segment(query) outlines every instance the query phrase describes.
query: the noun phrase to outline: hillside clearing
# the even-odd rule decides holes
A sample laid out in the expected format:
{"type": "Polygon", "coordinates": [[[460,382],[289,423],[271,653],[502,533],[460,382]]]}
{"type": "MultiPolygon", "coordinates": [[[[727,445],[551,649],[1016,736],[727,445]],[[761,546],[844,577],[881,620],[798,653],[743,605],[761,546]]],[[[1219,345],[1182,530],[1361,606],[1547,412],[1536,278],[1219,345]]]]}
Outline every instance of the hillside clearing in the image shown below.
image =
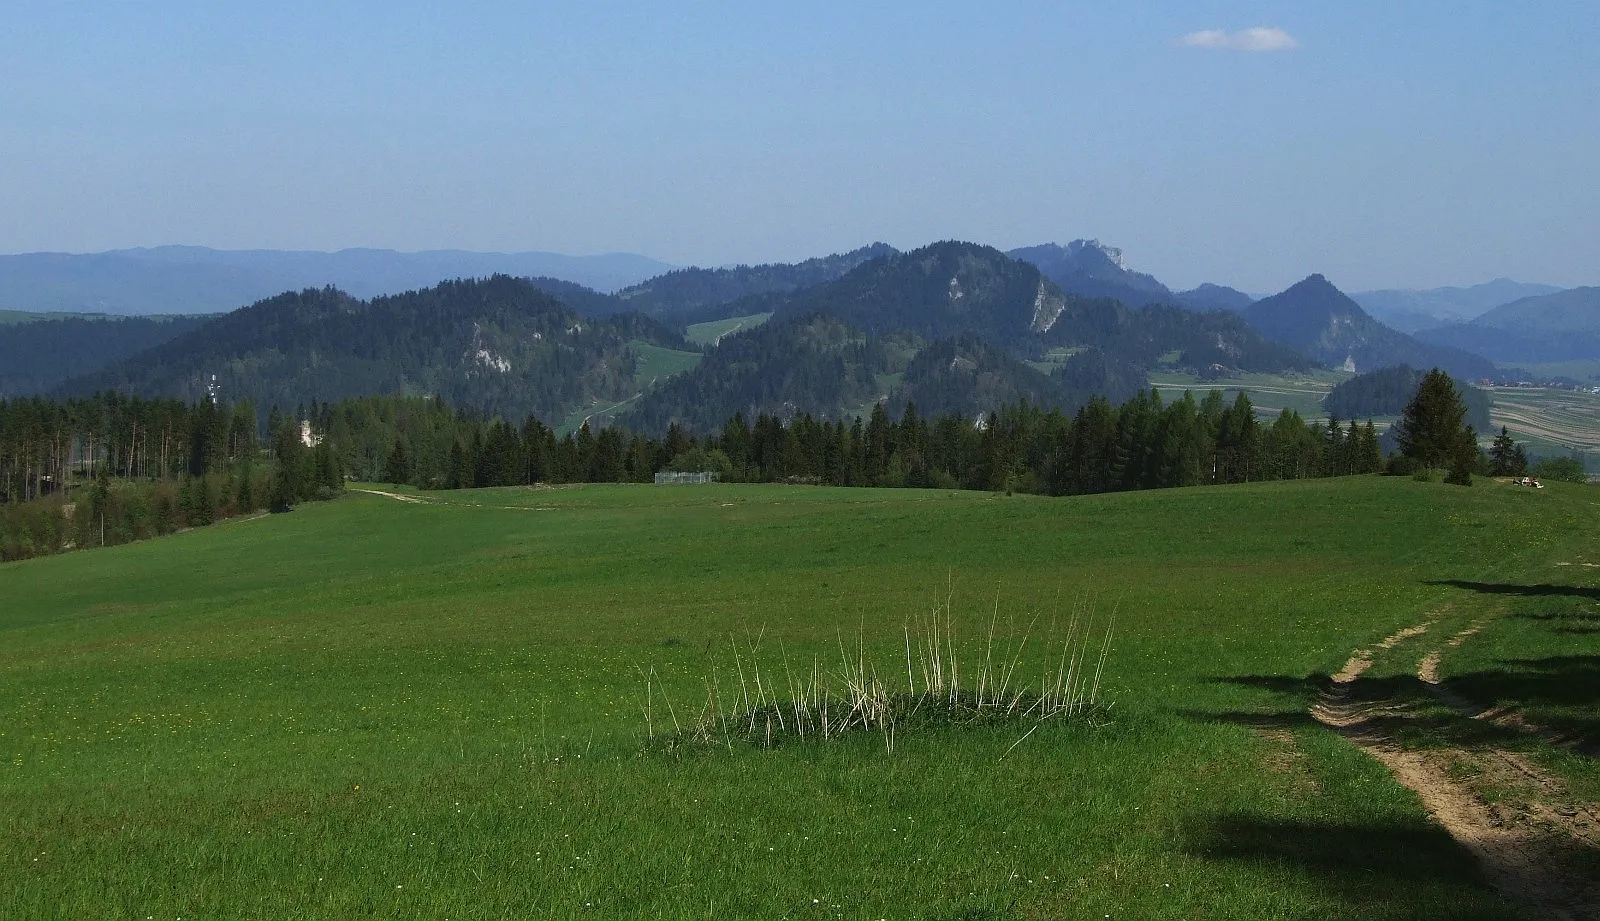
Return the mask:
{"type": "MultiPolygon", "coordinates": [[[[1600,642],[1590,631],[1595,570],[1555,563],[1600,561],[1591,539],[1596,494],[1564,483],[1530,491],[1360,478],[1053,499],[980,493],[761,486],[615,486],[440,492],[417,504],[361,493],[238,528],[199,529],[160,540],[6,565],[0,597],[0,917],[94,916],[777,917],[782,915],[1028,917],[1518,918],[1410,792],[1308,712],[1349,652],[1449,607],[1430,638],[1486,622],[1437,664],[1442,681],[1484,705],[1513,702],[1535,722],[1569,733],[1593,732],[1594,703],[1577,700],[1600,642]],[[842,639],[886,675],[904,671],[906,625],[949,600],[965,655],[984,657],[984,636],[1023,637],[1021,675],[1080,607],[1117,622],[1105,678],[1111,721],[906,732],[889,752],[874,734],[834,742],[670,753],[644,751],[647,718],[691,720],[707,701],[707,682],[738,686],[730,649],[782,688],[784,662],[835,669],[842,639]]],[[[1600,788],[1590,759],[1530,737],[1494,744],[1526,759],[1586,804],[1600,788]]],[[[1453,711],[1404,735],[1476,752],[1483,740],[1453,711]]],[[[1399,645],[1362,675],[1370,682],[1415,675],[1414,647],[1399,645]]]]}

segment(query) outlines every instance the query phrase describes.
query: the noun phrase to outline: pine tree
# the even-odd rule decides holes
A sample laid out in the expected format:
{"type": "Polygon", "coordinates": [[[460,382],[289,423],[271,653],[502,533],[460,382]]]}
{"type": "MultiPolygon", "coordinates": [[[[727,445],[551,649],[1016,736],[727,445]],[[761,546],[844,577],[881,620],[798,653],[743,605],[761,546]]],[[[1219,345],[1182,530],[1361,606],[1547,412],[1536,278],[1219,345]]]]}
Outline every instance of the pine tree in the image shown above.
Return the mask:
{"type": "Polygon", "coordinates": [[[1396,426],[1396,433],[1402,455],[1413,460],[1423,468],[1455,467],[1465,456],[1464,440],[1467,430],[1463,424],[1466,408],[1449,375],[1436,367],[1426,375],[1396,426]]]}
{"type": "Polygon", "coordinates": [[[410,480],[410,463],[403,439],[397,438],[387,461],[385,469],[385,476],[387,481],[397,486],[407,484],[410,480]]]}
{"type": "Polygon", "coordinates": [[[1450,470],[1444,482],[1454,485],[1472,486],[1472,475],[1479,467],[1480,455],[1474,430],[1469,425],[1461,436],[1450,456],[1450,470]]]}
{"type": "Polygon", "coordinates": [[[1520,476],[1525,473],[1527,464],[1526,452],[1510,437],[1507,427],[1503,426],[1501,432],[1494,439],[1489,453],[1491,464],[1491,476],[1520,476]]]}

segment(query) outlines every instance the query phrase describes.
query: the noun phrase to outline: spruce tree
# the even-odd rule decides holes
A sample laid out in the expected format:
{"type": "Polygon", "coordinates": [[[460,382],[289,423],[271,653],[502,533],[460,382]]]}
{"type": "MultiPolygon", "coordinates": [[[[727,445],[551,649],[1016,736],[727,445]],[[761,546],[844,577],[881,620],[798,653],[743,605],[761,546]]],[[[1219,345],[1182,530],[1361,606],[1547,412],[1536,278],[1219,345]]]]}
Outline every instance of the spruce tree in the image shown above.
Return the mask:
{"type": "Polygon", "coordinates": [[[403,439],[397,438],[387,461],[385,469],[386,480],[397,486],[407,484],[410,479],[410,463],[403,439]]]}
{"type": "Polygon", "coordinates": [[[1480,456],[1475,433],[1471,427],[1467,427],[1450,456],[1450,470],[1444,482],[1455,485],[1472,486],[1472,475],[1479,466],[1480,456]]]}
{"type": "MultiPolygon", "coordinates": [[[[1423,468],[1455,467],[1465,455],[1463,439],[1470,437],[1463,421],[1467,410],[1450,376],[1436,367],[1425,376],[1396,426],[1396,434],[1402,455],[1415,461],[1423,468]]],[[[1474,442],[1471,450],[1477,451],[1474,442]]]]}
{"type": "Polygon", "coordinates": [[[1527,464],[1526,452],[1511,437],[1506,427],[1502,425],[1502,431],[1495,438],[1490,449],[1491,476],[1520,476],[1525,473],[1527,464]]]}

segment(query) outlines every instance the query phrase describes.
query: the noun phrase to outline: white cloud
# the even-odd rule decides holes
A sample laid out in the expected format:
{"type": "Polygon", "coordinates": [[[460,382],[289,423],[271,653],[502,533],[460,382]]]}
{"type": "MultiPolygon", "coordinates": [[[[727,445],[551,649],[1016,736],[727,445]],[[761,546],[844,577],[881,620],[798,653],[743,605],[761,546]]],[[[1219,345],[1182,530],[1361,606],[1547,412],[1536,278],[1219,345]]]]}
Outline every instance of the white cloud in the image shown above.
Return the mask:
{"type": "Polygon", "coordinates": [[[1196,31],[1176,40],[1180,46],[1220,50],[1250,52],[1267,52],[1292,50],[1299,47],[1298,42],[1284,30],[1274,27],[1253,27],[1230,33],[1219,29],[1196,31]]]}

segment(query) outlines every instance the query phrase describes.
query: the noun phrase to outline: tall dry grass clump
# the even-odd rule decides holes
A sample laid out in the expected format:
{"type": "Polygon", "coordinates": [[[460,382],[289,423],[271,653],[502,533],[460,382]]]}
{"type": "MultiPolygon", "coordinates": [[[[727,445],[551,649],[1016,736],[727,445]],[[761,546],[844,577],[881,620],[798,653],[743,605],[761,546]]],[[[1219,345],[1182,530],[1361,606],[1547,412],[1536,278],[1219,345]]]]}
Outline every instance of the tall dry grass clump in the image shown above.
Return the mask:
{"type": "Polygon", "coordinates": [[[1009,624],[1002,634],[997,604],[981,642],[964,641],[949,600],[904,626],[904,665],[887,666],[881,653],[870,657],[864,635],[859,633],[853,644],[838,636],[836,660],[816,658],[798,669],[780,643],[776,664],[762,654],[764,634],[730,639],[731,665],[712,666],[704,680],[705,696],[697,714],[684,725],[654,670],[646,674],[643,710],[649,747],[753,744],[767,749],[792,741],[825,741],[864,731],[881,734],[887,751],[893,751],[897,734],[920,728],[1028,723],[1030,732],[1044,722],[1103,716],[1110,706],[1102,697],[1102,678],[1112,646],[1114,614],[1099,618],[1091,602],[1076,605],[1058,639],[1053,623],[1043,639],[1034,640],[1037,616],[1019,633],[1009,624]],[[658,711],[659,705],[672,724],[669,732],[658,711]]]}

